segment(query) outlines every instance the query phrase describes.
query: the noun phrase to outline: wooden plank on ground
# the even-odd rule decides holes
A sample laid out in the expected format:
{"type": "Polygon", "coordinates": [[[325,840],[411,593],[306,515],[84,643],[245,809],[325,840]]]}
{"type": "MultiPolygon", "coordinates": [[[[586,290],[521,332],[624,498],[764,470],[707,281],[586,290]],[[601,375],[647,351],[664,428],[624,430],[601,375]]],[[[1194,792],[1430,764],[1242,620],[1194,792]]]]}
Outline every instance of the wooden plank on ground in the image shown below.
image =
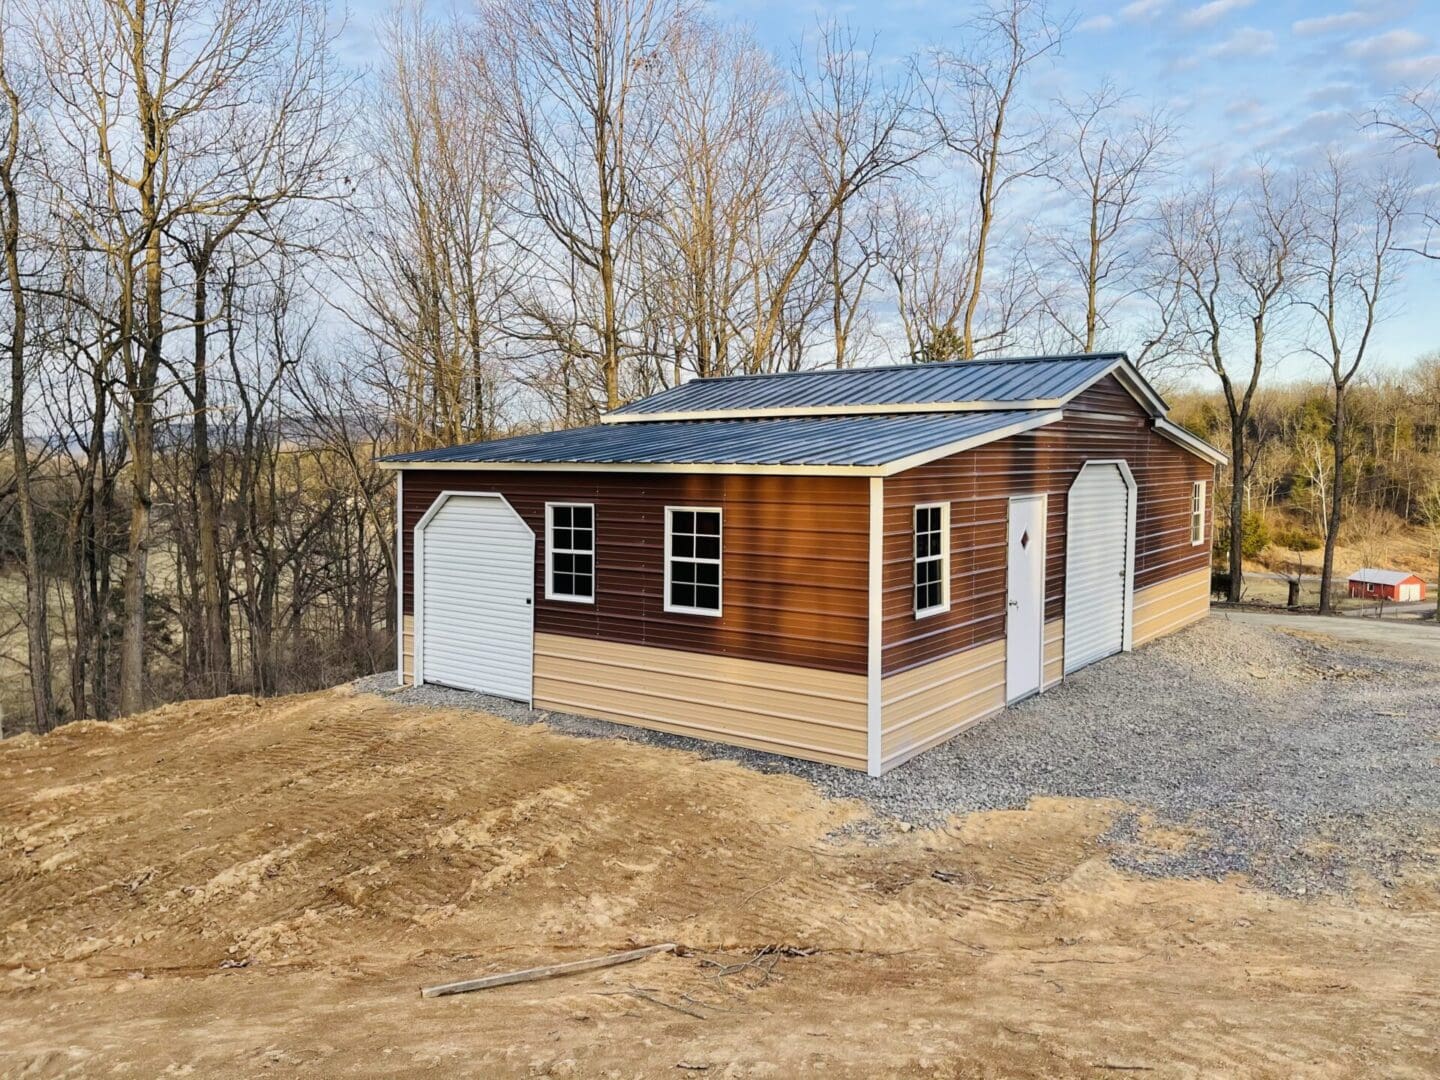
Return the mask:
{"type": "Polygon", "coordinates": [[[677,949],[676,943],[664,943],[624,952],[572,962],[502,973],[421,989],[422,997],[431,998],[515,984],[535,981],[610,967],[662,953],[673,952],[677,949]]]}

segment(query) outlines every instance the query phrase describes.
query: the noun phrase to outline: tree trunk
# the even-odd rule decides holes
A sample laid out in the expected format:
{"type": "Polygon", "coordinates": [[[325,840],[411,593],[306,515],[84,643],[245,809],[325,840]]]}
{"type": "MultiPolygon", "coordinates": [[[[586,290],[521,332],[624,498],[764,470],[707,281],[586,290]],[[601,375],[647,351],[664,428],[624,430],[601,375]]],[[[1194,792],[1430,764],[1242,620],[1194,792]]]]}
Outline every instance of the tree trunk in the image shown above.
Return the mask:
{"type": "Polygon", "coordinates": [[[1243,585],[1243,502],[1242,478],[1244,443],[1243,421],[1236,417],[1232,417],[1231,428],[1231,467],[1229,567],[1230,579],[1227,599],[1233,603],[1240,601],[1243,585]]]}
{"type": "MultiPolygon", "coordinates": [[[[3,178],[5,208],[4,229],[5,270],[11,297],[10,384],[9,421],[11,432],[16,498],[19,513],[26,591],[25,615],[31,695],[35,729],[42,734],[51,728],[54,716],[51,680],[51,652],[45,576],[36,541],[35,516],[28,449],[25,438],[25,398],[26,382],[25,357],[28,307],[19,265],[19,201],[12,171],[13,156],[4,163],[3,178]]],[[[10,139],[12,146],[19,138],[18,111],[13,118],[10,139]]]]}
{"type": "Polygon", "coordinates": [[[194,300],[194,404],[193,453],[197,501],[199,565],[202,617],[202,650],[205,689],[213,696],[222,696],[229,691],[230,666],[229,643],[220,571],[218,516],[213,478],[213,466],[208,427],[208,340],[207,281],[209,260],[207,256],[197,261],[194,300]]]}
{"type": "Polygon", "coordinates": [[[146,704],[145,671],[146,606],[145,599],[150,538],[153,468],[153,405],[149,400],[136,401],[133,413],[130,522],[126,572],[124,579],[124,608],[121,636],[119,713],[123,716],[143,711],[146,704]]]}
{"type": "Polygon", "coordinates": [[[1333,606],[1331,597],[1333,582],[1334,555],[1343,514],[1342,506],[1345,426],[1345,386],[1337,384],[1335,388],[1335,411],[1332,435],[1334,478],[1332,484],[1331,502],[1326,530],[1323,565],[1321,579],[1319,609],[1322,614],[1330,614],[1333,606]]]}

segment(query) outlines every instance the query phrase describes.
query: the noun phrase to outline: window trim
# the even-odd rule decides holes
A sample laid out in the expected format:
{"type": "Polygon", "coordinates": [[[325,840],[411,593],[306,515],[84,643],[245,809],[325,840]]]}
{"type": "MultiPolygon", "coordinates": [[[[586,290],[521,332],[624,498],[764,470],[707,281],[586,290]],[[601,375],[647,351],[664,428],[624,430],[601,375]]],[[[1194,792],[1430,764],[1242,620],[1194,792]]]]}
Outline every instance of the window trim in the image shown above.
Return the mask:
{"type": "Polygon", "coordinates": [[[598,590],[598,563],[596,553],[598,542],[598,517],[593,503],[573,502],[546,502],[545,507],[545,545],[544,596],[546,600],[571,603],[595,604],[598,590]],[[560,553],[573,554],[589,554],[591,561],[591,578],[592,592],[590,596],[574,595],[555,592],[553,588],[553,555],[557,553],[553,542],[554,530],[554,512],[555,508],[588,508],[591,512],[592,547],[588,552],[572,548],[560,549],[560,553]]]}
{"type": "Polygon", "coordinates": [[[933,502],[913,505],[911,514],[912,542],[911,548],[912,563],[911,600],[915,618],[924,618],[948,612],[951,606],[950,579],[950,502],[933,502]],[[920,510],[938,509],[940,513],[940,554],[936,556],[925,556],[924,562],[940,561],[941,601],[939,605],[923,609],[919,607],[917,594],[918,572],[922,559],[917,550],[919,532],[916,519],[920,510]]]}
{"type": "Polygon", "coordinates": [[[663,610],[668,613],[696,615],[718,618],[723,615],[724,593],[724,572],[723,567],[724,545],[724,522],[723,507],[711,506],[666,505],[664,509],[663,594],[663,610]],[[673,515],[678,512],[716,513],[719,523],[718,536],[720,555],[717,559],[703,559],[696,557],[679,557],[682,561],[716,565],[718,570],[717,579],[717,606],[713,609],[675,605],[671,603],[672,564],[676,557],[672,553],[673,515]]]}
{"type": "Polygon", "coordinates": [[[1206,480],[1192,481],[1189,511],[1190,538],[1191,546],[1199,546],[1204,544],[1206,531],[1205,522],[1208,497],[1208,485],[1206,480]]]}

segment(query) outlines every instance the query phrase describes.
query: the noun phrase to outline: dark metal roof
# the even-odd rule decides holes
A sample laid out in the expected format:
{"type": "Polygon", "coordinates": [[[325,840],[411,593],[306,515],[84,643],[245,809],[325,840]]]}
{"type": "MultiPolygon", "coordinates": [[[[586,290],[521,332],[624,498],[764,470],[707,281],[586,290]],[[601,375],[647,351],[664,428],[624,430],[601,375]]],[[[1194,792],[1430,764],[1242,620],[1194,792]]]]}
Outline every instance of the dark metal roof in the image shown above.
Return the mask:
{"type": "Polygon", "coordinates": [[[929,450],[987,436],[1017,424],[1036,423],[1049,414],[1047,410],[997,410],[971,413],[870,415],[655,422],[592,426],[390,456],[381,460],[398,464],[483,463],[657,464],[821,466],[879,466],[929,450]]]}
{"type": "Polygon", "coordinates": [[[609,415],[616,417],[708,411],[876,406],[910,404],[991,403],[995,407],[1057,401],[1079,390],[1126,356],[1122,352],[1070,356],[951,362],[715,378],[694,380],[622,407],[609,415]]]}

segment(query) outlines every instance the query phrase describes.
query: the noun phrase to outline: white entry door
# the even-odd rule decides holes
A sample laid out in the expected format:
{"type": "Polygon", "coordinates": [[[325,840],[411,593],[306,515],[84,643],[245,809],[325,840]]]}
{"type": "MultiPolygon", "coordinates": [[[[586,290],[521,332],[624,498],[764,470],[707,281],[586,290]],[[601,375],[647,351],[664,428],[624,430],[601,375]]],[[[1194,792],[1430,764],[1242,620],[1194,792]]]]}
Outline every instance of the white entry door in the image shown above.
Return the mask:
{"type": "Polygon", "coordinates": [[[1090,462],[1083,467],[1068,496],[1066,535],[1066,595],[1064,615],[1064,669],[1067,674],[1126,648],[1133,569],[1135,485],[1127,467],[1119,462],[1090,462]]]}
{"type": "Polygon", "coordinates": [[[532,699],[535,534],[502,496],[495,494],[443,493],[415,530],[416,664],[417,682],[430,682],[525,701],[532,699]]]}
{"type": "Polygon", "coordinates": [[[1045,576],[1045,520],[1047,501],[1044,495],[1012,497],[1009,504],[1007,581],[1006,700],[1012,702],[1040,691],[1043,673],[1043,639],[1045,576]]]}

